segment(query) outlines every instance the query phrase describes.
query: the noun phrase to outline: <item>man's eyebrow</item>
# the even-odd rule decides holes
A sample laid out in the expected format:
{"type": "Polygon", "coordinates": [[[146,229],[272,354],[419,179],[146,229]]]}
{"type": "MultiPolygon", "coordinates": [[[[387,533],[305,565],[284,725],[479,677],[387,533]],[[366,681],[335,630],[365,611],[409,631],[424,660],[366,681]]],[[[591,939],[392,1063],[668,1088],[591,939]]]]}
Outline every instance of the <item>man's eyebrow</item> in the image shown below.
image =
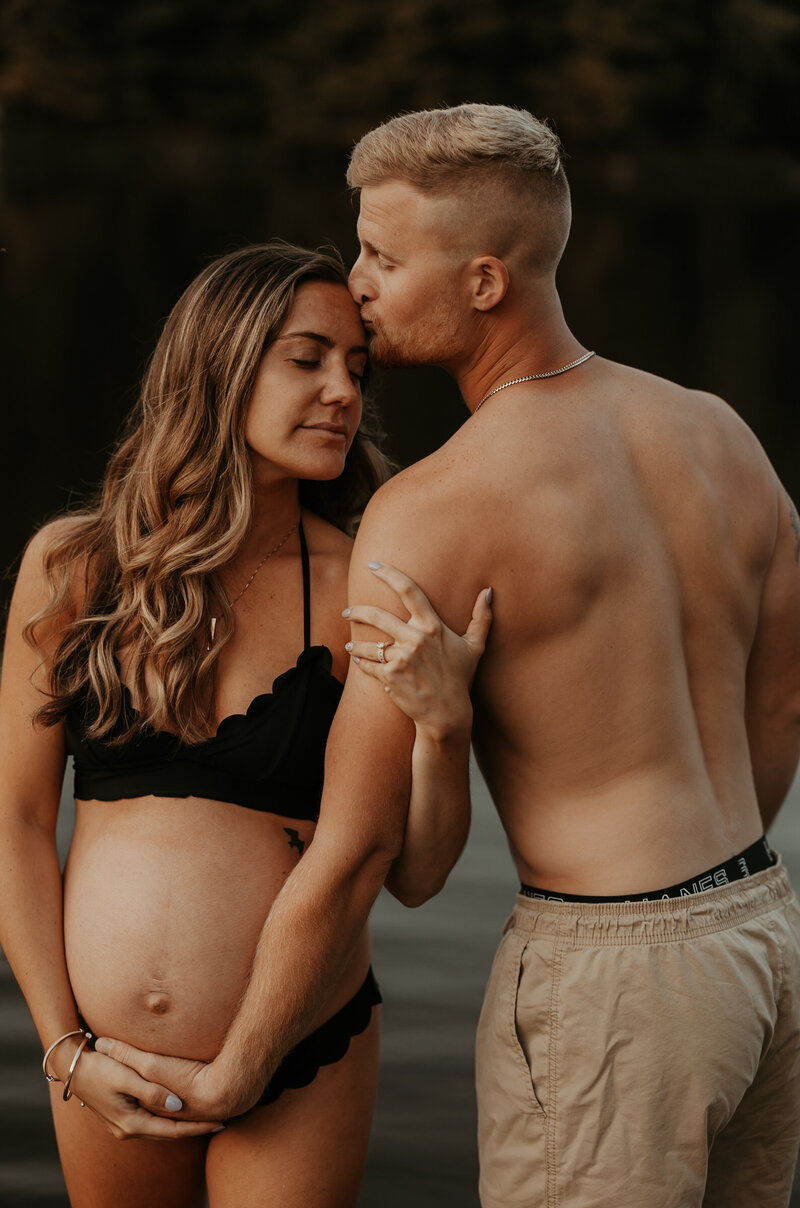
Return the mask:
{"type": "Polygon", "coordinates": [[[383,248],[380,246],[367,239],[361,239],[360,241],[363,247],[368,251],[386,258],[390,258],[383,248]]]}
{"type": "MultiPolygon", "coordinates": [[[[324,335],[310,331],[292,331],[278,336],[276,342],[280,342],[294,338],[307,338],[316,341],[328,348],[332,348],[336,345],[332,339],[324,335]]],[[[348,349],[349,353],[368,353],[368,349],[366,345],[355,345],[348,349]]]]}

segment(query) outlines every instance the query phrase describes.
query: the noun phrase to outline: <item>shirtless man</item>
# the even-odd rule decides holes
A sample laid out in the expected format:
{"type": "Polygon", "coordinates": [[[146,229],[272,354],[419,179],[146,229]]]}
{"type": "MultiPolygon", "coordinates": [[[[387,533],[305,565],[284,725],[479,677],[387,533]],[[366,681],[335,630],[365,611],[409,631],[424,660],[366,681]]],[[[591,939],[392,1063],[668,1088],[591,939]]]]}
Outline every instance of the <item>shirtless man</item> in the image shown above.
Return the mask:
{"type": "MultiPolygon", "coordinates": [[[[554,279],[571,220],[558,139],[531,115],[499,106],[469,105],[397,118],[364,137],[354,151],[348,181],[360,191],[360,255],[350,279],[378,361],[439,364],[455,376],[472,416],[440,451],[393,479],[369,504],[352,562],[350,600],[397,608],[366,568],[370,558],[405,568],[459,633],[480,587],[494,587],[494,625],[474,690],[475,752],[506,830],[523,887],[493,967],[477,1039],[483,1208],[535,1205],[580,1208],[778,1208],[787,1204],[800,1131],[800,911],[782,868],[762,838],[790,786],[800,749],[800,521],[752,433],[722,401],[594,356],[567,329],[554,279]]],[[[354,651],[368,675],[351,675],[329,744],[325,795],[316,839],[282,892],[265,926],[250,985],[218,1059],[194,1070],[113,1046],[114,1054],[176,1091],[198,1119],[246,1108],[335,979],[398,848],[408,781],[396,752],[411,749],[407,723],[382,690],[392,667],[376,663],[375,632],[356,627],[354,651]],[[290,1003],[277,992],[289,983],[297,987],[290,1003]]],[[[359,621],[381,620],[378,613],[352,609],[359,621]]]]}

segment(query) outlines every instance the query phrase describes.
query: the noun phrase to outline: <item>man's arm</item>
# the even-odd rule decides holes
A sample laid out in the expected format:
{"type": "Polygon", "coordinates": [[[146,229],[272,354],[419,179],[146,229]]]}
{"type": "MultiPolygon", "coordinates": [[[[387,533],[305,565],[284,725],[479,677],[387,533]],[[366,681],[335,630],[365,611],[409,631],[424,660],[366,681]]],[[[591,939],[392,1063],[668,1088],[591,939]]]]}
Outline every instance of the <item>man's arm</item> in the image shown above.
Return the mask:
{"type": "Polygon", "coordinates": [[[757,629],[748,665],[746,689],[746,722],[756,793],[765,830],[772,824],[792,783],[800,755],[800,520],[790,498],[780,488],[778,500],[778,517],[775,547],[763,588],[757,629]]]}
{"type": "Polygon", "coordinates": [[[373,626],[390,645],[390,654],[385,660],[376,653],[376,641],[354,639],[348,646],[361,673],[377,678],[392,701],[415,722],[411,792],[402,850],[385,881],[385,887],[406,906],[419,906],[440,891],[463,849],[469,831],[470,817],[469,755],[473,714],[470,691],[491,623],[491,590],[480,591],[467,631],[461,635],[451,630],[434,610],[421,588],[399,569],[373,561],[370,565],[374,575],[391,588],[410,615],[407,622],[380,608],[350,603],[350,621],[373,626]]]}
{"type": "Polygon", "coordinates": [[[312,843],[276,899],[261,934],[248,986],[218,1057],[206,1072],[212,1100],[224,1117],[249,1109],[259,1096],[286,1052],[310,1031],[313,1020],[339,982],[394,858],[401,849],[408,800],[413,727],[377,686],[362,676],[351,675],[331,732],[326,761],[326,783],[319,823],[312,843]]]}

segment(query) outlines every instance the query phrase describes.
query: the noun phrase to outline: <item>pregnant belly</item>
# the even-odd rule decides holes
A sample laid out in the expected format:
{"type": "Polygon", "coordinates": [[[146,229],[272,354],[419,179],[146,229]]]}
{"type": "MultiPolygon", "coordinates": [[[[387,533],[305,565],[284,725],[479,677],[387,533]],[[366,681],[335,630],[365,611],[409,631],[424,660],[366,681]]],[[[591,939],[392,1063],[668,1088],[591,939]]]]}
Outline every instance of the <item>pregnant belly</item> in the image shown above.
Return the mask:
{"type": "Polygon", "coordinates": [[[90,1029],[156,1051],[209,1060],[217,1053],[246,982],[263,922],[277,893],[299,858],[299,847],[311,841],[313,825],[210,801],[147,798],[115,803],[79,802],[76,828],[65,873],[64,931],[68,968],[78,1006],[90,1029]]]}

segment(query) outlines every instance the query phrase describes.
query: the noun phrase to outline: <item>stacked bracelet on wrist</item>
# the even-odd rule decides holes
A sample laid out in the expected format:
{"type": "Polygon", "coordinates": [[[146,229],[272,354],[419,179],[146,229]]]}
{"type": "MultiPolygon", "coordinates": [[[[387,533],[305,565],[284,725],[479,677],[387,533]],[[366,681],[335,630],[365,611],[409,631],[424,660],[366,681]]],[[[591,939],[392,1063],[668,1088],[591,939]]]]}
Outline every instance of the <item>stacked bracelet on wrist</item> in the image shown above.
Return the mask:
{"type": "Polygon", "coordinates": [[[92,1038],[92,1034],[88,1030],[83,1033],[83,1039],[79,1045],[75,1053],[64,1084],[63,1099],[66,1103],[71,1096],[70,1086],[78,1061],[86,1046],[92,1038]]]}
{"type": "Polygon", "coordinates": [[[64,1085],[63,1100],[67,1101],[71,1098],[70,1084],[79,1059],[89,1041],[93,1038],[91,1033],[88,1029],[80,1028],[66,1033],[53,1042],[45,1052],[42,1063],[43,1072],[48,1083],[58,1081],[57,1077],[49,1073],[47,1067],[48,1058],[59,1044],[66,1039],[73,1036],[79,1036],[83,1038],[76,1051],[71,1062],[64,1085]]]}

